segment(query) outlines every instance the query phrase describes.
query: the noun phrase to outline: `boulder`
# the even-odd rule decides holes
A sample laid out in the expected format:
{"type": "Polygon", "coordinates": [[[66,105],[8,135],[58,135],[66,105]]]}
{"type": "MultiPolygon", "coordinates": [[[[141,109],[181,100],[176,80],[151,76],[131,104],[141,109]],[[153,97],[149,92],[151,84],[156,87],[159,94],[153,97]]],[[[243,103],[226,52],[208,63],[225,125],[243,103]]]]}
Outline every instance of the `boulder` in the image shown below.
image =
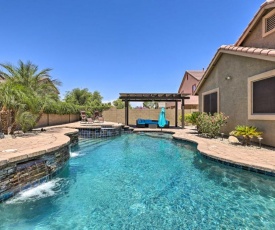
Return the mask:
{"type": "Polygon", "coordinates": [[[238,140],[239,139],[234,136],[229,136],[228,140],[229,142],[229,143],[234,144],[238,144],[241,142],[238,140]]]}

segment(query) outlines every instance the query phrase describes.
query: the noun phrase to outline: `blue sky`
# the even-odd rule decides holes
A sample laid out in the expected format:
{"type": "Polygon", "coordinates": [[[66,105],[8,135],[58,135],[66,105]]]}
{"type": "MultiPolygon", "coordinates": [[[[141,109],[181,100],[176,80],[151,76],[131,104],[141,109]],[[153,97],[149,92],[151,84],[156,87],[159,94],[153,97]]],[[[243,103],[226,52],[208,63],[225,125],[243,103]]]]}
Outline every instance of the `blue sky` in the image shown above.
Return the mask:
{"type": "Polygon", "coordinates": [[[60,88],[61,96],[74,88],[87,88],[91,91],[99,91],[106,101],[117,99],[120,92],[177,92],[185,70],[199,70],[207,67],[219,47],[224,44],[234,44],[260,7],[264,0],[245,1],[241,0],[88,0],[0,0],[1,9],[0,18],[1,32],[0,63],[8,63],[17,64],[19,59],[25,61],[29,60],[41,68],[53,68],[51,74],[54,79],[58,79],[63,83],[60,88]]]}

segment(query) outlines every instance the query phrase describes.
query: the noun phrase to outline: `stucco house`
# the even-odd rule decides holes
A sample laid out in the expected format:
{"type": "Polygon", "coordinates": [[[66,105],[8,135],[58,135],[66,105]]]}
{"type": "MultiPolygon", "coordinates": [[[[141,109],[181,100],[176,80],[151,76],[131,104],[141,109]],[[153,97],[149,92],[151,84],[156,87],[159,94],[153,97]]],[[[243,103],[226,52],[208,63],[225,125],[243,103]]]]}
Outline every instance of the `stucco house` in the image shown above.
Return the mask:
{"type": "Polygon", "coordinates": [[[238,40],[234,45],[225,45],[220,47],[213,58],[196,89],[195,94],[199,96],[199,110],[207,113],[222,112],[229,116],[227,126],[223,129],[226,134],[233,130],[236,125],[252,125],[264,132],[262,143],[273,146],[275,146],[275,0],[269,0],[261,5],[261,7],[238,40]]]}
{"type": "MultiPolygon", "coordinates": [[[[199,107],[199,105],[198,96],[194,95],[196,89],[198,84],[202,77],[204,73],[204,70],[189,70],[187,71],[186,71],[182,79],[180,86],[178,90],[178,93],[185,94],[187,94],[190,99],[185,99],[185,109],[198,109],[199,107]]],[[[175,103],[169,102],[171,103],[166,103],[166,108],[175,108],[175,103]]],[[[181,108],[181,102],[178,102],[178,108],[181,108]]]]}

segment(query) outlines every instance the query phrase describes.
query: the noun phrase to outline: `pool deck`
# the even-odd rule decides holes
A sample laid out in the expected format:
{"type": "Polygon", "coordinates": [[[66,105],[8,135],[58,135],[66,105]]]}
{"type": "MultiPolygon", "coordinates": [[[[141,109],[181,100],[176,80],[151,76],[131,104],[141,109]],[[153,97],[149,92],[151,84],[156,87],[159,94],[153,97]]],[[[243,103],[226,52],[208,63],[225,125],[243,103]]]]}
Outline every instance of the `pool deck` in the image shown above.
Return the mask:
{"type": "Polygon", "coordinates": [[[13,137],[9,136],[4,138],[5,139],[0,139],[0,166],[10,163],[19,161],[24,160],[45,154],[48,152],[51,152],[61,148],[62,147],[68,145],[70,142],[70,138],[64,134],[77,133],[78,131],[74,129],[62,128],[54,128],[48,130],[45,132],[40,132],[24,135],[16,135],[13,137]]]}
{"type": "MultiPolygon", "coordinates": [[[[167,129],[163,129],[163,132],[175,133],[172,135],[176,139],[187,140],[198,144],[198,150],[204,155],[216,160],[251,168],[268,172],[275,173],[275,148],[269,148],[245,147],[238,145],[229,144],[227,139],[222,140],[220,139],[210,139],[198,136],[195,130],[191,127],[187,127],[184,129],[175,129],[171,128],[167,129]]],[[[77,132],[76,128],[94,128],[101,127],[101,125],[109,125],[116,126],[120,124],[110,122],[106,122],[99,124],[82,124],[78,122],[52,127],[47,127],[47,132],[39,132],[35,135],[17,136],[16,138],[8,137],[0,140],[0,166],[12,162],[29,158],[49,152],[68,144],[70,140],[66,133],[70,133],[77,132]]],[[[160,129],[139,128],[134,130],[135,132],[156,131],[160,131],[160,129]]]]}

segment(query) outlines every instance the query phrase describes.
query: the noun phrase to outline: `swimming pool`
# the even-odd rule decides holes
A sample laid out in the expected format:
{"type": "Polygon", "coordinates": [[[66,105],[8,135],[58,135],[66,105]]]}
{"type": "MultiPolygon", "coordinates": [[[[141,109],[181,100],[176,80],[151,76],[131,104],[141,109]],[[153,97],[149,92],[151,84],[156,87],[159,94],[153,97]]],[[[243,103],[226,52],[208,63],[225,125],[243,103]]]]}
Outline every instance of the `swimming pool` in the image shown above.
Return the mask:
{"type": "Polygon", "coordinates": [[[237,169],[210,161],[202,157],[196,150],[196,145],[185,142],[172,140],[169,135],[147,134],[131,134],[109,139],[99,139],[81,140],[78,146],[72,149],[71,158],[68,164],[59,176],[51,181],[25,192],[0,205],[0,229],[275,229],[275,182],[274,178],[237,169]]]}

